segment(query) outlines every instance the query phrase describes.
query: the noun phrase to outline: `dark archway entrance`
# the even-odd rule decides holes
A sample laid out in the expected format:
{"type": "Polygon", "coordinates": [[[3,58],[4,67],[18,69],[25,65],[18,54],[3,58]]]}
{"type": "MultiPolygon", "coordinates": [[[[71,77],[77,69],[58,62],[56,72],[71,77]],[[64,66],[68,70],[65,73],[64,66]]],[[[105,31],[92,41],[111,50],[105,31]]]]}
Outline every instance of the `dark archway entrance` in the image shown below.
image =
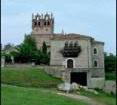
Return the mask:
{"type": "Polygon", "coordinates": [[[67,68],[73,68],[73,60],[72,59],[68,59],[67,62],[67,68]]]}
{"type": "Polygon", "coordinates": [[[87,86],[87,73],[85,72],[72,72],[71,75],[71,83],[74,82],[75,82],[81,85],[86,86],[87,86]]]}

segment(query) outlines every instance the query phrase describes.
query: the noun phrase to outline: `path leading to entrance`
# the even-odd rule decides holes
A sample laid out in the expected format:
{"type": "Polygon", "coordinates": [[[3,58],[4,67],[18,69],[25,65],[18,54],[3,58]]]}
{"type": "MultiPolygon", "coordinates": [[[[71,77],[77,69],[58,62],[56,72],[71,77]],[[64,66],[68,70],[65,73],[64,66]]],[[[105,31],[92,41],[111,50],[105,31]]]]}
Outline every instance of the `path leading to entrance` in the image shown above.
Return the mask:
{"type": "Polygon", "coordinates": [[[80,95],[73,94],[67,93],[69,94],[65,93],[56,93],[62,95],[75,99],[80,100],[84,102],[89,104],[90,105],[105,105],[103,102],[103,104],[94,100],[94,99],[84,96],[80,95]]]}

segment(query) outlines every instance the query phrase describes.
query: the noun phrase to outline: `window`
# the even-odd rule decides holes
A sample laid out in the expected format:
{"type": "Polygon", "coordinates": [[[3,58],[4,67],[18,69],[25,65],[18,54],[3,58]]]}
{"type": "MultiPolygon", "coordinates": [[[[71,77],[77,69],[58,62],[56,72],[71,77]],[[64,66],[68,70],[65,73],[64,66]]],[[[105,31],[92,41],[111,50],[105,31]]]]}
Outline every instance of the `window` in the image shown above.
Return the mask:
{"type": "Polygon", "coordinates": [[[94,48],[93,53],[96,54],[97,54],[97,50],[98,49],[94,48]]]}
{"type": "Polygon", "coordinates": [[[44,25],[46,25],[46,22],[44,22],[44,25]]]}
{"type": "Polygon", "coordinates": [[[94,67],[97,67],[97,61],[94,61],[94,67]]]}
{"type": "Polygon", "coordinates": [[[40,26],[40,22],[38,22],[39,27],[40,26]]]}
{"type": "Polygon", "coordinates": [[[50,22],[48,22],[48,25],[50,25],[50,22]]]}

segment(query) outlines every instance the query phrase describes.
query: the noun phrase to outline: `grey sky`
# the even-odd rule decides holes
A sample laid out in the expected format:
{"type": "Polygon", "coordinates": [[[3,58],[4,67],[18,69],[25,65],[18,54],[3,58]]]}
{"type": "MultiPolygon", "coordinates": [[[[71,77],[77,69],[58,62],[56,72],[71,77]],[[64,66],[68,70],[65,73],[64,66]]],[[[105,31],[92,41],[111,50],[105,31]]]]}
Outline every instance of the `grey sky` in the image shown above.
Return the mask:
{"type": "Polygon", "coordinates": [[[24,34],[27,33],[27,34],[31,32],[31,23],[32,13],[46,13],[46,12],[50,13],[52,12],[55,18],[55,33],[60,33],[63,28],[66,34],[67,33],[77,33],[94,37],[97,40],[106,42],[105,43],[105,51],[110,52],[115,54],[116,52],[116,28],[116,9],[115,11],[116,5],[115,6],[116,0],[2,0],[2,10],[1,23],[2,21],[1,28],[1,38],[2,44],[6,44],[9,42],[15,44],[19,44],[23,41],[24,37],[24,34]]]}

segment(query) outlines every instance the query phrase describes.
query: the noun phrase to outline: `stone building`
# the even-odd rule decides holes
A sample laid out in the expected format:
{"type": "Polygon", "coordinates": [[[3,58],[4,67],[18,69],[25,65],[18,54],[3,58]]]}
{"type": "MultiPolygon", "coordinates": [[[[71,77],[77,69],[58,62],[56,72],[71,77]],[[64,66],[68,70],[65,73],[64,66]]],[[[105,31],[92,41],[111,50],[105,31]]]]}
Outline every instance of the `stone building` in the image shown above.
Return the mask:
{"type": "Polygon", "coordinates": [[[84,35],[76,34],[72,33],[66,34],[60,33],[62,34],[55,34],[54,31],[54,18],[52,14],[51,15],[47,14],[43,15],[42,13],[41,15],[37,14],[32,16],[32,35],[35,39],[37,44],[38,49],[39,48],[41,47],[43,42],[45,41],[47,45],[50,52],[51,52],[50,67],[55,68],[61,71],[61,77],[64,78],[65,81],[70,82],[76,82],[82,85],[87,86],[90,88],[102,88],[104,84],[105,79],[104,62],[104,42],[98,41],[97,41],[92,37],[84,35]]]}

